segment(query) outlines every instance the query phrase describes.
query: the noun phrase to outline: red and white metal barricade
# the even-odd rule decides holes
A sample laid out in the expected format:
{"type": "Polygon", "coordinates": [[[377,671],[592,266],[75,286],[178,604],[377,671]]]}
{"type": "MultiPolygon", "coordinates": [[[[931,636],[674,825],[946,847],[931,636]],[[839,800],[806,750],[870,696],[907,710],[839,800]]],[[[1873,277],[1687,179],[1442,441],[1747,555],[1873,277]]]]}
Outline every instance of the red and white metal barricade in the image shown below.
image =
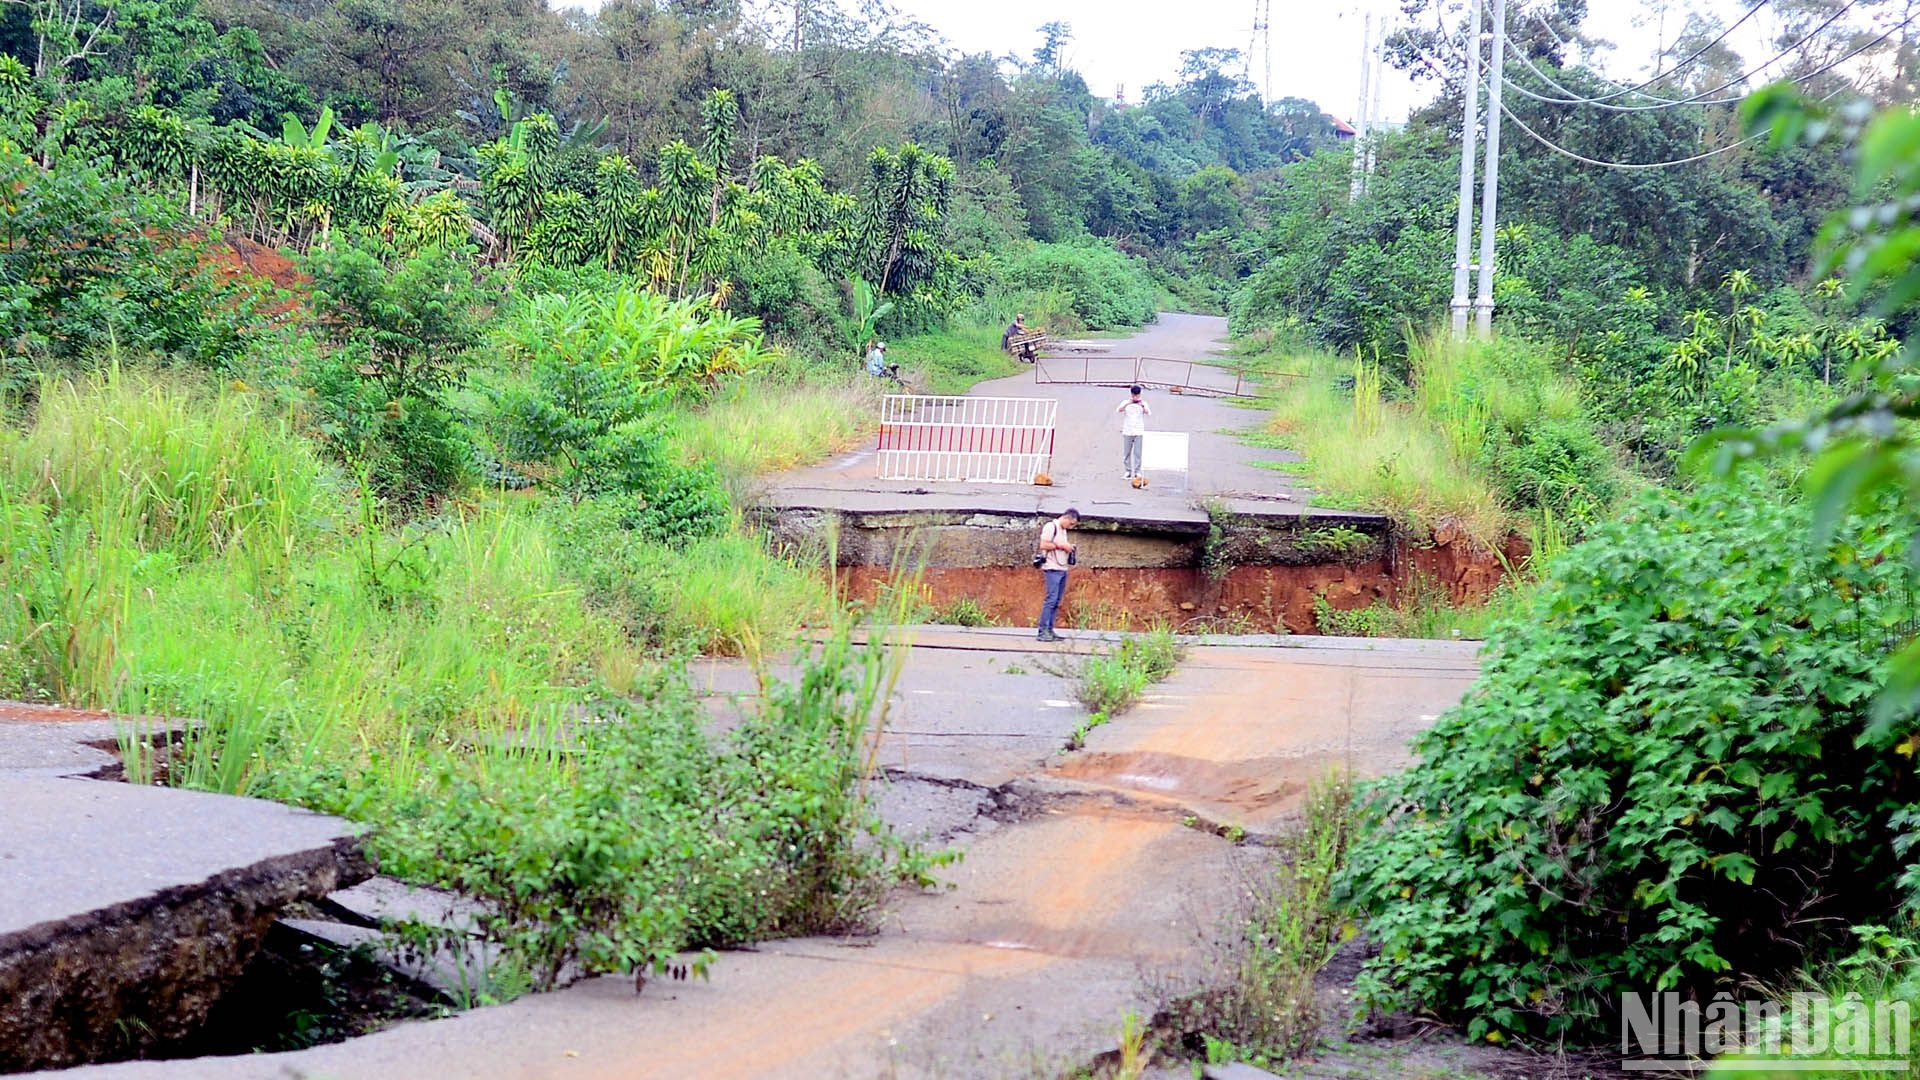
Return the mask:
{"type": "Polygon", "coordinates": [[[947,396],[889,395],[883,399],[878,444],[878,478],[888,480],[902,480],[1029,484],[1051,464],[1058,402],[1054,399],[947,396]]]}

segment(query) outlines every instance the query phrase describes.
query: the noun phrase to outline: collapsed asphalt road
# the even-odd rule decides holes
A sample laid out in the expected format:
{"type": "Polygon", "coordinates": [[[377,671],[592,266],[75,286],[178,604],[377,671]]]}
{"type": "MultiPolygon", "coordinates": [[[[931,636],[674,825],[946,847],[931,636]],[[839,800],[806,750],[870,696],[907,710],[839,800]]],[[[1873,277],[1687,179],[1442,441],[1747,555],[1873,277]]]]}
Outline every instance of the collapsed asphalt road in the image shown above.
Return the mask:
{"type": "MultiPolygon", "coordinates": [[[[882,803],[896,826],[966,850],[945,892],[898,895],[875,936],[786,940],[722,955],[710,983],[655,984],[635,997],[631,978],[594,978],[564,990],[296,1053],[90,1067],[79,1074],[103,1077],[543,1078],[548,1077],[982,1077],[1052,1075],[1110,1049],[1123,1012],[1151,1012],[1155,994],[1193,974],[1201,940],[1240,905],[1246,875],[1262,869],[1264,850],[1230,843],[1220,832],[1257,838],[1283,828],[1310,778],[1329,767],[1374,775],[1404,762],[1407,737],[1460,697],[1477,669],[1470,644],[1297,640],[1277,647],[1199,647],[1134,710],[1091,733],[1082,752],[1060,750],[1082,717],[1065,680],[1041,667],[1047,656],[1014,631],[923,631],[908,659],[882,753],[891,782],[882,803]]],[[[716,665],[705,673],[714,690],[751,687],[739,671],[716,665]]]]}

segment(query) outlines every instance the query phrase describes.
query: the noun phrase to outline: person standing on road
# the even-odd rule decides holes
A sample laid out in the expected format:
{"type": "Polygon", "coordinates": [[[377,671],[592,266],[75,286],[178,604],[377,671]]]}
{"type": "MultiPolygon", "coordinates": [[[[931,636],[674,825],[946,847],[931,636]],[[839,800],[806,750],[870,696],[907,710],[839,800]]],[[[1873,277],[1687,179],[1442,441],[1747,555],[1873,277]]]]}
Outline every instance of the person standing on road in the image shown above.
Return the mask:
{"type": "Polygon", "coordinates": [[[1012,342],[1015,337],[1023,335],[1027,332],[1024,322],[1025,317],[1023,313],[1018,313],[1003,334],[1002,350],[1006,352],[1012,352],[1012,342]]]}
{"type": "Polygon", "coordinates": [[[1077,548],[1067,538],[1067,533],[1077,526],[1080,516],[1078,509],[1068,508],[1058,517],[1046,523],[1041,530],[1036,560],[1043,571],[1045,594],[1038,627],[1038,641],[1053,642],[1062,640],[1054,631],[1055,617],[1063,598],[1070,567],[1077,563],[1077,548]]]}
{"type": "Polygon", "coordinates": [[[1115,410],[1122,415],[1123,460],[1124,469],[1123,478],[1130,480],[1140,476],[1143,440],[1146,429],[1146,417],[1151,415],[1151,409],[1143,399],[1143,388],[1138,384],[1130,388],[1131,397],[1115,410]]]}

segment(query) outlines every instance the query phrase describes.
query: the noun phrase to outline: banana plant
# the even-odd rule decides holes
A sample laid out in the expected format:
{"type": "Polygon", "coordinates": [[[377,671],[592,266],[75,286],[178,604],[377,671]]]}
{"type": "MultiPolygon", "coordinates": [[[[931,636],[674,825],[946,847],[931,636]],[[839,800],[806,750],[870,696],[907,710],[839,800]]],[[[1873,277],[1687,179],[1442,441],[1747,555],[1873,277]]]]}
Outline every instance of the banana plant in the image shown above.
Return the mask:
{"type": "Polygon", "coordinates": [[[335,114],[330,106],[323,106],[313,128],[309,131],[296,116],[289,114],[284,117],[281,138],[289,146],[323,151],[328,144],[327,140],[335,121],[335,114]]]}
{"type": "Polygon", "coordinates": [[[875,288],[864,279],[855,277],[850,284],[851,313],[855,335],[852,344],[856,351],[864,350],[876,338],[878,323],[895,309],[895,304],[891,301],[876,302],[878,298],[875,288]]]}

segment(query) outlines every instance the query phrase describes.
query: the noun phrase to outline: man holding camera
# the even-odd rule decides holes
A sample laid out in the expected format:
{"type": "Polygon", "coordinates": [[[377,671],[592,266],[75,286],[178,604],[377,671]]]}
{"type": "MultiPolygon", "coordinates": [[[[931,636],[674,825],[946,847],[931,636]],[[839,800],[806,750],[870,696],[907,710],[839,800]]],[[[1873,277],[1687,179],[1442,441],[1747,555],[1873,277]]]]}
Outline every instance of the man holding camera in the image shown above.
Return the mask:
{"type": "Polygon", "coordinates": [[[1041,530],[1035,563],[1043,572],[1045,583],[1045,595],[1039,621],[1038,641],[1055,642],[1062,640],[1054,631],[1055,617],[1063,598],[1070,567],[1077,563],[1077,548],[1067,538],[1067,533],[1077,526],[1080,516],[1078,509],[1068,508],[1063,514],[1045,524],[1041,530]]]}

